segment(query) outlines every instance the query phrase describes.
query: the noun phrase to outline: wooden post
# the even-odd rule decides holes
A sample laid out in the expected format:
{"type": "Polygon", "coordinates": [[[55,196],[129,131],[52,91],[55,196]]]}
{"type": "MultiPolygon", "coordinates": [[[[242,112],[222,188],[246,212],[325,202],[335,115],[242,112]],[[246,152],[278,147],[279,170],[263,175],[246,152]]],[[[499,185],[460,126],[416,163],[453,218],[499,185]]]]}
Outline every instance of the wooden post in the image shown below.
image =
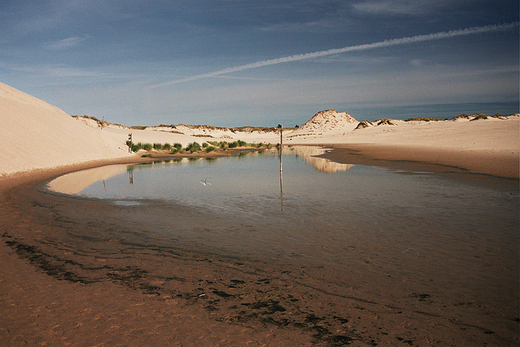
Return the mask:
{"type": "Polygon", "coordinates": [[[129,153],[133,152],[132,151],[133,142],[132,141],[132,134],[131,132],[128,136],[129,148],[129,153]]]}

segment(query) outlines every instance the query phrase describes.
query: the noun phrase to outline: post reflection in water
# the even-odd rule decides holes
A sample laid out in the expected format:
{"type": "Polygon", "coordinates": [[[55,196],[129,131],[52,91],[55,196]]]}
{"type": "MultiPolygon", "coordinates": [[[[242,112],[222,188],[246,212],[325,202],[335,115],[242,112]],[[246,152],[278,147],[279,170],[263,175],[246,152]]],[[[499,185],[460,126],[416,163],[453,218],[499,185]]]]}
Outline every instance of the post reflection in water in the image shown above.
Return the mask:
{"type": "Polygon", "coordinates": [[[283,213],[283,183],[282,166],[282,162],[283,154],[282,156],[283,148],[281,145],[280,150],[279,156],[280,162],[280,194],[281,210],[283,213]]]}
{"type": "Polygon", "coordinates": [[[129,165],[127,169],[127,170],[129,177],[129,182],[132,186],[133,185],[134,177],[133,178],[134,167],[133,165],[129,165]]]}

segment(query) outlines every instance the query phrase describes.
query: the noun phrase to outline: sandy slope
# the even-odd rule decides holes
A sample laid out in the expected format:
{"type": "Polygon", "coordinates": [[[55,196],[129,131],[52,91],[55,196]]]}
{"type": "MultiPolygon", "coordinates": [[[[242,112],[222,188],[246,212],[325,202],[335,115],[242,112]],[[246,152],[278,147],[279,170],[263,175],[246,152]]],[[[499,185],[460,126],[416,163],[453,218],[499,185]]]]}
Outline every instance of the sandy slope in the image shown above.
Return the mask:
{"type": "Polygon", "coordinates": [[[0,154],[0,175],[18,172],[33,169],[38,169],[102,159],[123,157],[128,155],[127,150],[124,146],[124,141],[119,141],[113,136],[107,136],[98,129],[92,128],[78,122],[61,110],[43,101],[26,94],[4,84],[0,83],[0,114],[1,126],[0,146],[2,150],[0,154]]]}
{"type": "MultiPolygon", "coordinates": [[[[37,169],[44,169],[92,161],[136,156],[129,153],[126,144],[129,133],[132,133],[134,142],[153,143],[180,143],[185,146],[192,141],[204,142],[205,138],[190,136],[195,133],[185,135],[171,132],[170,129],[154,129],[138,130],[113,126],[101,128],[94,122],[86,122],[82,120],[74,119],[58,108],[9,86],[0,83],[0,119],[1,123],[0,138],[0,176],[37,169]]],[[[226,133],[217,132],[214,136],[232,142],[233,138],[251,142],[275,142],[278,137],[272,134],[250,133],[243,133],[239,136],[230,132],[226,133]]]]}

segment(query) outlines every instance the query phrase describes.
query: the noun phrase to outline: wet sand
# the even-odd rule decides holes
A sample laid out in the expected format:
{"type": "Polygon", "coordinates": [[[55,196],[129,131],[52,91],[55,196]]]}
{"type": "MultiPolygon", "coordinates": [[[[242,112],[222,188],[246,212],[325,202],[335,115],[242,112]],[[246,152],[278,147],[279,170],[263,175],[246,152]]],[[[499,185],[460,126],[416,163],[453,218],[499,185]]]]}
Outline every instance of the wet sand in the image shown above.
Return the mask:
{"type": "MultiPolygon", "coordinates": [[[[39,189],[43,181],[69,171],[87,167],[87,165],[36,172],[0,181],[0,213],[2,242],[0,246],[0,313],[0,345],[48,345],[99,346],[105,345],[204,346],[373,346],[377,345],[452,346],[518,346],[518,292],[506,292],[518,284],[518,264],[495,262],[488,265],[497,269],[492,286],[498,286],[497,295],[486,302],[465,301],[462,293],[441,293],[417,291],[395,298],[394,293],[375,295],[353,288],[347,290],[328,286],[319,279],[335,274],[291,264],[283,266],[247,257],[224,256],[193,245],[169,243],[165,246],[153,235],[154,222],[152,208],[108,206],[99,202],[44,193],[39,189]],[[140,222],[128,214],[133,210],[138,215],[150,217],[140,222]]],[[[216,222],[199,211],[181,206],[167,212],[178,215],[178,222],[201,229],[208,223],[230,224],[235,221],[220,219],[216,222]]],[[[413,250],[402,255],[412,257],[418,269],[428,265],[428,259],[418,256],[413,250]]],[[[338,161],[346,160],[341,151],[329,155],[338,161]]],[[[367,285],[379,288],[387,286],[378,276],[378,281],[367,285]]],[[[364,263],[352,269],[353,273],[365,271],[364,263]]],[[[370,281],[370,272],[363,277],[370,281]]],[[[249,228],[242,223],[238,227],[249,228]]]]}

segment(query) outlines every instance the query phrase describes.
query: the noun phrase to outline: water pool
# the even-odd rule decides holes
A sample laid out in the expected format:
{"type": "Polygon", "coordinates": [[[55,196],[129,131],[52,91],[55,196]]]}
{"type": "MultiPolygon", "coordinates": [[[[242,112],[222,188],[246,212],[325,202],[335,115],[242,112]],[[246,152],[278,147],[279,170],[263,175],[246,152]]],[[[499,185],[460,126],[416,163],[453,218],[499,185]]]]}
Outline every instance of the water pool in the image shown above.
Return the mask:
{"type": "MultiPolygon", "coordinates": [[[[90,202],[78,209],[61,208],[59,221],[63,220],[76,253],[135,264],[153,274],[162,265],[165,276],[171,276],[172,269],[162,252],[183,250],[204,254],[203,259],[224,259],[229,269],[253,273],[267,273],[289,286],[302,285],[333,299],[315,297],[315,305],[332,317],[351,299],[364,303],[376,303],[399,313],[398,307],[452,322],[459,320],[475,326],[506,326],[514,330],[518,304],[519,204],[518,181],[404,170],[381,167],[333,163],[315,156],[326,151],[318,147],[285,148],[281,158],[277,152],[255,153],[229,158],[161,161],[145,164],[108,166],[69,174],[49,182],[47,188],[62,195],[90,202]]],[[[249,294],[241,294],[236,299],[238,308],[249,294]]]]}

